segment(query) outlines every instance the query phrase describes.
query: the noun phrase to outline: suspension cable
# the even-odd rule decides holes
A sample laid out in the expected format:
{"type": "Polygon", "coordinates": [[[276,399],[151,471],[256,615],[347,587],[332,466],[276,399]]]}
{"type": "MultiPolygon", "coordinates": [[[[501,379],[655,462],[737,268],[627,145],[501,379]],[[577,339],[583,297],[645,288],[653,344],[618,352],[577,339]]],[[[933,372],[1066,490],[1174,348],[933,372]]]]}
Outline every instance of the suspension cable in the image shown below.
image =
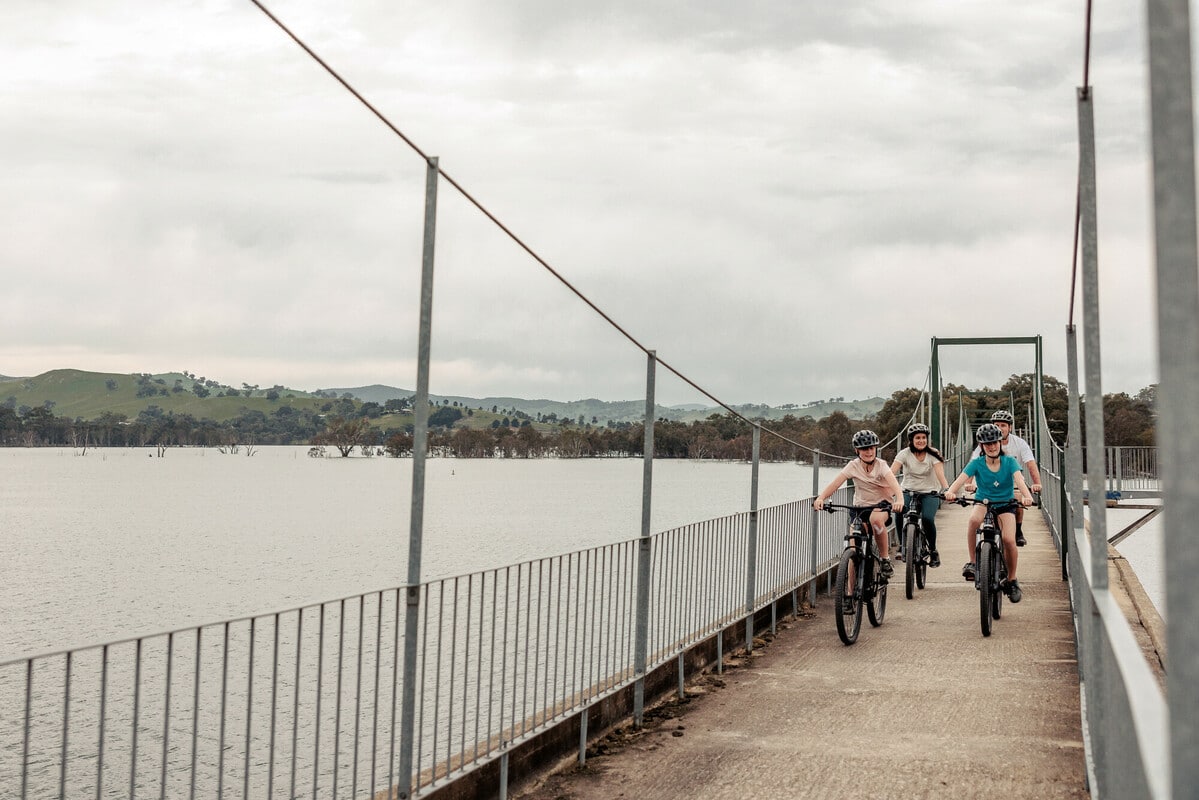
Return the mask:
{"type": "MultiPolygon", "coordinates": [[[[438,174],[463,197],[548,272],[637,348],[649,356],[651,351],[575,286],[451,176],[438,163],[436,167],[438,174]]],[[[253,4],[388,128],[428,164],[432,158],[371,103],[331,66],[258,0],[249,0],[253,4]]],[[[819,451],[751,420],[689,378],[673,366],[655,355],[655,361],[688,385],[735,417],[803,450],[814,453],[819,451]]]]}

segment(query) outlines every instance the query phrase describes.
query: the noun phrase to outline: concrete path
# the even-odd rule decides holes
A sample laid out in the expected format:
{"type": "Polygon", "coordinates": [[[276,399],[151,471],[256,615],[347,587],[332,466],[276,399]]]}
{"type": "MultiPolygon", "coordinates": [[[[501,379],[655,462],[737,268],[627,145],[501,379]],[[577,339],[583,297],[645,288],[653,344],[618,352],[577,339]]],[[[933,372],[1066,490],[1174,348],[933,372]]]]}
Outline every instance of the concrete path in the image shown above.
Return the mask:
{"type": "Polygon", "coordinates": [[[1066,588],[1049,534],[1038,514],[1030,511],[1018,571],[1025,598],[1018,606],[1006,602],[990,639],[980,633],[977,592],[959,576],[965,558],[965,509],[947,505],[937,517],[943,566],[930,572],[927,588],[910,601],[903,596],[902,563],[897,562],[883,626],[872,629],[866,619],[856,645],[845,647],[837,637],[830,599],[822,595],[810,614],[789,622],[750,658],[730,659],[723,675],[704,675],[694,682],[685,701],[674,700],[656,708],[641,731],[620,729],[595,746],[585,766],[569,765],[529,786],[515,787],[510,796],[532,800],[580,800],[706,798],[1006,798],[1087,798],[1073,630],[1066,588]]]}

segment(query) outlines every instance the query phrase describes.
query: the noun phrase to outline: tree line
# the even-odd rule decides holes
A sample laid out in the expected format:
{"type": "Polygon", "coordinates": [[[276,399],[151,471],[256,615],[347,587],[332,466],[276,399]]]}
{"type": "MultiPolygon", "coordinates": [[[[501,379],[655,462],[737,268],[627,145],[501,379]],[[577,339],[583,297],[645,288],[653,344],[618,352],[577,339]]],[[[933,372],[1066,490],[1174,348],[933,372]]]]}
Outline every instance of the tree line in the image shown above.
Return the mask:
{"type": "MultiPolygon", "coordinates": [[[[128,447],[132,446],[331,445],[342,455],[380,451],[399,458],[412,454],[413,438],[411,422],[387,425],[388,416],[412,411],[407,402],[361,403],[342,397],[318,412],[282,405],[269,414],[249,409],[229,420],[219,421],[166,412],[152,405],[133,418],[108,411],[90,420],[55,415],[50,407],[16,409],[0,405],[0,444],[8,446],[128,447]]],[[[472,412],[442,404],[430,414],[429,450],[436,455],[463,457],[635,457],[644,454],[644,425],[625,423],[605,427],[531,424],[526,415],[513,415],[504,423],[481,429],[457,425],[472,412]]],[[[869,426],[886,442],[901,434],[922,401],[922,390],[911,387],[895,391],[877,414],[855,419],[839,411],[820,419],[791,415],[764,423],[760,458],[770,461],[810,461],[812,451],[846,457],[854,455],[849,441],[855,431],[869,426]]],[[[654,456],[661,458],[748,460],[752,454],[752,424],[730,414],[713,414],[704,420],[687,423],[660,419],[654,427],[654,456]]],[[[972,428],[996,409],[1014,409],[1018,428],[1024,427],[1031,407],[1034,375],[1013,375],[998,389],[973,390],[950,384],[941,392],[951,436],[962,419],[972,428]]],[[[1105,440],[1110,446],[1154,445],[1156,386],[1150,386],[1131,396],[1121,392],[1104,396],[1105,440]]],[[[1044,411],[1055,440],[1063,444],[1067,427],[1067,386],[1048,375],[1043,380],[1044,411]]],[[[887,459],[895,454],[892,446],[882,453],[887,459]]]]}

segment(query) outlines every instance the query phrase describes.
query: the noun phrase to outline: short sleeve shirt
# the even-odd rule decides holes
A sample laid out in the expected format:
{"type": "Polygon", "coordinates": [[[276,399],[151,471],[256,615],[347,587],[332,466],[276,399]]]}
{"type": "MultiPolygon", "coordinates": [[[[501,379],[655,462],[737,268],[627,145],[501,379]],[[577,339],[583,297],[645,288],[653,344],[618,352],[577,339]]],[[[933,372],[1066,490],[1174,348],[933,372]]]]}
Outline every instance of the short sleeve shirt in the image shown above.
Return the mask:
{"type": "Polygon", "coordinates": [[[1021,471],[1019,464],[1010,456],[1005,455],[1000,458],[1000,465],[998,471],[992,471],[987,467],[985,457],[979,457],[972,460],[964,467],[963,472],[974,479],[977,488],[975,494],[976,498],[988,500],[992,503],[1004,503],[1014,499],[1015,493],[1014,476],[1021,471]]]}
{"type": "Polygon", "coordinates": [[[934,465],[938,462],[932,454],[927,452],[922,463],[908,447],[896,454],[895,463],[900,464],[902,468],[902,478],[901,485],[905,490],[921,492],[934,492],[940,490],[941,486],[934,471],[934,465]]]}
{"type": "Polygon", "coordinates": [[[842,469],[840,475],[846,478],[853,479],[855,487],[854,504],[862,506],[875,504],[884,500],[891,501],[893,494],[889,479],[893,477],[886,461],[881,458],[876,458],[872,469],[867,473],[865,463],[859,458],[855,458],[842,469]]]}
{"type": "MultiPolygon", "coordinates": [[[[1018,464],[1024,465],[1036,459],[1027,441],[1020,437],[1013,434],[1009,434],[1007,443],[1003,444],[1002,449],[1003,453],[1016,459],[1018,464]]],[[[976,446],[971,457],[977,457],[981,456],[981,448],[976,446]]]]}

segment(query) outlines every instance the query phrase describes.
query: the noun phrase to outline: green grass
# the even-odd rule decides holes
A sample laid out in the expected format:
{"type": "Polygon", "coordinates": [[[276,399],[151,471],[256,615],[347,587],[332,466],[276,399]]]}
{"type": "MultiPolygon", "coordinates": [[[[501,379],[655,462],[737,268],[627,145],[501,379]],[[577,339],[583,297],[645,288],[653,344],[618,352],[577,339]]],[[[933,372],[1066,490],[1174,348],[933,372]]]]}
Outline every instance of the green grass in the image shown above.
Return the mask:
{"type": "Polygon", "coordinates": [[[137,397],[139,376],[121,373],[101,373],[61,368],[31,378],[0,381],[0,402],[12,402],[16,408],[41,406],[50,401],[53,415],[71,418],[95,419],[106,412],[126,415],[130,420],[152,405],[177,415],[189,414],[198,419],[206,418],[221,422],[235,418],[246,410],[257,410],[269,415],[283,404],[318,412],[329,400],[301,391],[283,389],[278,400],[267,400],[265,389],[258,389],[249,396],[217,397],[218,389],[212,388],[207,398],[199,398],[190,390],[195,381],[179,373],[151,375],[155,388],[168,390],[166,395],[137,397]],[[185,391],[171,391],[179,380],[185,391]],[[109,381],[115,382],[115,388],[109,388],[109,381]]]}

